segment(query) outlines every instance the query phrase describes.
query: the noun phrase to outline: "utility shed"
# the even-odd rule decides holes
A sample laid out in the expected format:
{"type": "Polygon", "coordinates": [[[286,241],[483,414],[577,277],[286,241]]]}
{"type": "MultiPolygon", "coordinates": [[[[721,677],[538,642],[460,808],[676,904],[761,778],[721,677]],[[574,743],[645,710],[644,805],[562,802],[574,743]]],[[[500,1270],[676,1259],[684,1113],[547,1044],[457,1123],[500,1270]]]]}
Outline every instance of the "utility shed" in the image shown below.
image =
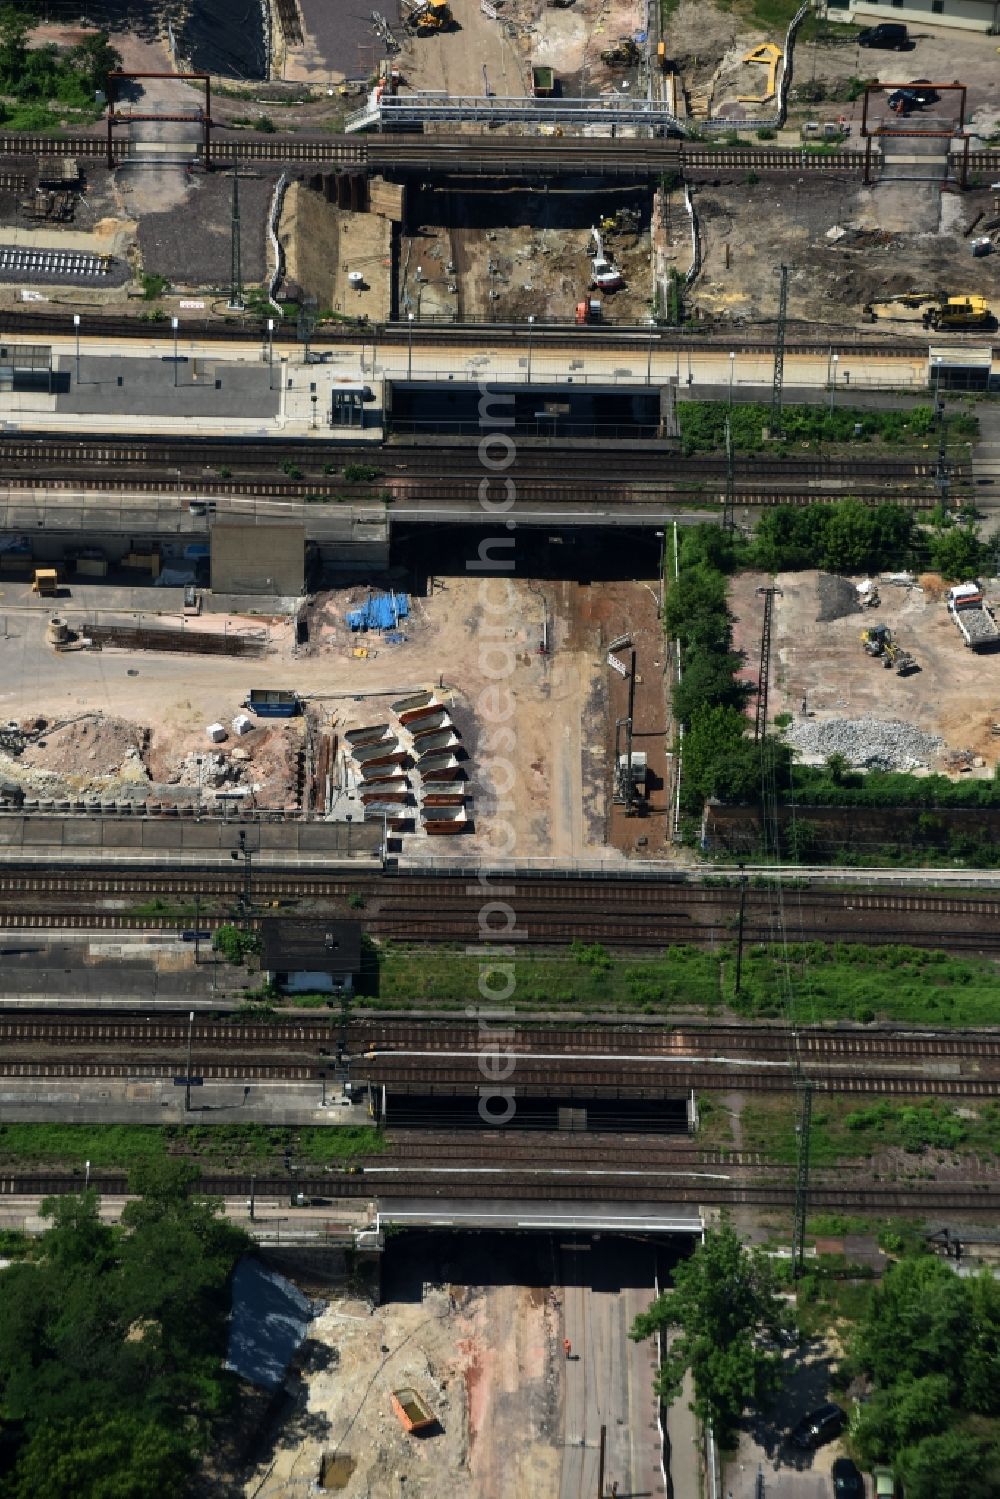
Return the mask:
{"type": "Polygon", "coordinates": [[[285,919],[272,919],[262,922],[262,965],[269,980],[286,992],[342,993],[351,991],[361,967],[361,924],[345,920],[313,921],[285,919]]]}

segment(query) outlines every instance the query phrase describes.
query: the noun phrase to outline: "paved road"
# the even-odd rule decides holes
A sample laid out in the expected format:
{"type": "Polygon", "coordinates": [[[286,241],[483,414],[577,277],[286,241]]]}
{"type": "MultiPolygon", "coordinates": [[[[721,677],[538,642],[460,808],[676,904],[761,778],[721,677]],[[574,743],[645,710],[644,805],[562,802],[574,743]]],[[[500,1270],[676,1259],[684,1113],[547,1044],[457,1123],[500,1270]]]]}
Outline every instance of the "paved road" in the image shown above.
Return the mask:
{"type": "Polygon", "coordinates": [[[583,1499],[597,1494],[601,1425],[606,1430],[605,1493],[616,1480],[620,1496],[661,1496],[665,1494],[652,1383],[654,1364],[653,1345],[631,1343],[627,1333],[635,1315],[648,1306],[653,1297],[653,1258],[647,1250],[648,1286],[602,1284],[590,1271],[591,1260],[599,1260],[596,1244],[562,1245],[564,1291],[563,1308],[565,1335],[573,1349],[565,1370],[564,1451],[560,1499],[583,1499]]]}

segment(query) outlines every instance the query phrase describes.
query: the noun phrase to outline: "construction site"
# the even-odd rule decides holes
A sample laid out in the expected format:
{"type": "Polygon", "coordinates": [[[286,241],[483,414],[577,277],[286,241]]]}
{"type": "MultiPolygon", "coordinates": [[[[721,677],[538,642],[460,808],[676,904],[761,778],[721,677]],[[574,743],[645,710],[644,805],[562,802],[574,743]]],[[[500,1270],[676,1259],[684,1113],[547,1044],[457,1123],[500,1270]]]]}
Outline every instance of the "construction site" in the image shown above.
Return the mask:
{"type": "MultiPolygon", "coordinates": [[[[903,69],[962,82],[912,88],[891,55],[860,52],[834,28],[804,28],[791,89],[785,85],[787,38],[736,13],[681,1],[656,47],[646,37],[638,0],[549,6],[530,0],[501,6],[409,0],[333,34],[314,7],[276,7],[271,81],[260,98],[227,89],[212,100],[213,119],[223,137],[257,145],[254,126],[298,132],[342,127],[362,104],[451,97],[462,119],[463,101],[626,101],[646,93],[696,140],[702,123],[732,123],[731,138],[713,129],[711,143],[858,153],[878,135],[880,163],[871,179],[830,171],[748,177],[720,150],[716,172],[625,174],[581,157],[579,173],[544,181],[462,167],[443,152],[435,170],[359,172],[284,166],[263,140],[236,182],[230,168],[208,172],[161,160],[153,194],[141,166],[160,147],[158,125],[118,133],[122,158],[111,170],[98,159],[44,162],[16,155],[0,161],[0,303],[46,302],[60,285],[84,308],[118,310],[141,292],[156,314],[223,316],[256,287],[273,296],[275,312],[367,321],[621,322],[639,325],[668,314],[671,272],[687,282],[680,315],[710,323],[767,321],[776,313],[770,266],[791,262],[790,319],[899,333],[947,297],[984,298],[979,326],[993,327],[991,258],[1000,232],[1000,202],[984,177],[963,182],[964,193],[938,190],[950,139],[988,140],[997,120],[987,67],[974,37],[929,31],[903,69]],[[182,232],[188,213],[198,216],[201,235],[182,232]],[[916,138],[882,136],[891,127],[916,138]]],[[[167,110],[196,122],[204,102],[197,82],[164,77],[134,85],[150,122],[167,110]]],[[[164,72],[167,42],[148,34],[113,34],[127,70],[164,72]]],[[[571,125],[506,124],[511,140],[569,142],[571,125]]],[[[48,26],[38,39],[68,46],[78,33],[48,26]]]]}
{"type": "Polygon", "coordinates": [[[297,614],[183,613],[183,589],[160,589],[154,610],[135,590],[127,600],[120,589],[63,590],[52,614],[53,600],[8,583],[4,599],[18,611],[18,632],[4,641],[5,680],[0,699],[0,799],[7,811],[203,817],[273,814],[377,825],[403,854],[418,857],[428,838],[436,836],[435,858],[451,846],[464,857],[512,843],[520,853],[586,858],[606,846],[660,853],[667,839],[665,658],[654,582],[576,584],[526,579],[490,585],[450,576],[431,578],[425,596],[360,586],[313,594],[297,614]],[[624,720],[632,716],[635,759],[645,770],[634,788],[621,778],[624,720]],[[500,644],[490,645],[491,590],[515,600],[500,644]],[[497,758],[495,714],[514,719],[513,746],[497,758]],[[510,666],[500,698],[490,683],[497,654],[510,666]],[[622,676],[636,651],[639,669],[622,676]],[[609,648],[625,634],[630,647],[609,648]]]}
{"type": "MultiPolygon", "coordinates": [[[[936,574],[843,578],[811,570],[776,575],[768,705],[769,719],[787,725],[782,731],[805,764],[822,764],[837,753],[852,767],[991,779],[1000,753],[1000,637],[995,615],[1000,598],[1000,586],[994,578],[981,590],[950,587],[936,574]]],[[[745,654],[745,676],[756,686],[760,666],[761,602],[756,590],[771,580],[750,572],[735,579],[730,593],[736,648],[745,654]]]]}

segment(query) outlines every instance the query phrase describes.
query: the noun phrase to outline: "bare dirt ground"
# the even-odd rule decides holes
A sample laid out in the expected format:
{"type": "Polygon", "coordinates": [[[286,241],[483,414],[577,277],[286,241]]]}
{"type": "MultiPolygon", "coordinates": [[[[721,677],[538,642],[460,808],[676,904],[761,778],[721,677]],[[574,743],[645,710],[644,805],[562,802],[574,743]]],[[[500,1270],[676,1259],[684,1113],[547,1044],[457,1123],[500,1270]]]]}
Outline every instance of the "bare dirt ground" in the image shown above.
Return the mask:
{"type": "Polygon", "coordinates": [[[305,1375],[305,1408],[279,1437],[276,1449],[248,1479],[243,1492],[258,1499],[294,1499],[316,1493],[324,1454],[344,1458],[345,1483],[330,1485],[349,1499],[396,1499],[403,1481],[409,1499],[462,1499],[471,1492],[479,1499],[506,1499],[515,1492],[557,1494],[561,1461],[559,1318],[550,1295],[543,1289],[517,1286],[467,1287],[430,1288],[417,1303],[391,1302],[370,1313],[367,1303],[335,1300],[309,1330],[312,1340],[335,1353],[326,1367],[305,1375]],[[423,1437],[406,1435],[389,1402],[393,1388],[414,1387],[438,1417],[439,1429],[423,1437]]]}
{"type": "MultiPolygon", "coordinates": [[[[308,611],[309,645],[295,649],[288,621],[211,616],[232,631],[268,630],[264,659],[180,657],[109,650],[58,655],[44,643],[45,610],[35,607],[8,616],[17,626],[1,643],[0,719],[60,722],[83,715],[122,721],[150,737],[143,778],[164,788],[203,788],[206,798],[233,785],[210,759],[219,754],[229,766],[247,754],[239,780],[255,786],[258,805],[286,805],[303,731],[300,719],[237,737],[230,725],[251,687],[285,685],[312,699],[314,721],[338,734],[376,721],[387,700],[430,686],[449,702],[463,742],[475,830],[467,837],[433,840],[435,858],[506,851],[508,824],[518,856],[567,860],[603,852],[615,710],[609,706],[608,642],[630,623],[637,629],[643,680],[638,716],[654,771],[659,765],[659,728],[666,722],[653,592],[657,581],[633,583],[534,581],[489,582],[458,576],[434,581],[429,597],[412,597],[405,644],[389,645],[377,635],[366,637],[367,659],[352,655],[359,642],[345,625],[344,612],[364,599],[364,588],[320,594],[308,611]],[[218,720],[230,731],[227,743],[213,747],[204,730],[218,720]],[[489,718],[502,711],[510,741],[489,718]],[[498,685],[511,696],[498,704],[488,695],[498,685]],[[539,652],[545,618],[549,628],[549,652],[539,652]]],[[[110,764],[98,790],[114,796],[125,777],[110,764]]],[[[8,585],[3,591],[4,608],[15,611],[25,585],[8,585]]],[[[425,834],[407,835],[407,854],[429,849],[425,834]]],[[[67,784],[31,790],[34,795],[60,795],[78,789],[67,784]]],[[[630,847],[648,828],[636,819],[622,845],[630,847]]],[[[116,616],[111,589],[101,619],[116,616]]],[[[17,780],[17,758],[2,772],[17,780]]],[[[73,625],[72,602],[62,610],[73,625]]]]}
{"type": "Polygon", "coordinates": [[[867,187],[826,174],[821,182],[811,178],[761,180],[749,193],[745,185],[698,187],[694,198],[703,240],[703,268],[687,300],[710,315],[736,321],[776,317],[778,300],[777,265],[789,264],[789,317],[841,327],[859,325],[862,306],[913,289],[927,290],[931,296],[954,295],[959,265],[961,291],[995,296],[995,276],[988,259],[973,260],[964,231],[980,211],[992,209],[993,194],[976,190],[958,197],[942,194],[935,182],[896,182],[867,187]]]}
{"type": "Polygon", "coordinates": [[[547,192],[475,191],[461,193],[432,191],[411,194],[401,256],[401,304],[425,316],[437,313],[502,320],[526,318],[529,314],[572,319],[577,302],[588,294],[593,252],[591,226],[602,232],[605,250],[622,271],[627,285],[614,293],[598,293],[608,317],[640,319],[650,311],[652,291],[649,193],[637,188],[613,188],[591,193],[556,189],[547,192]],[[615,227],[601,231],[602,219],[616,219],[615,227]]]}
{"type": "MultiPolygon", "coordinates": [[[[775,601],[769,719],[786,711],[799,721],[804,697],[810,718],[822,720],[871,717],[883,720],[899,720],[941,737],[945,745],[929,769],[948,774],[948,754],[966,752],[987,762],[970,773],[990,775],[997,757],[997,743],[989,726],[1000,719],[1000,654],[976,655],[966,648],[942,601],[945,587],[937,575],[925,575],[910,589],[881,584],[881,608],[819,622],[819,572],[780,574],[775,581],[783,591],[775,601]],[[914,656],[921,670],[903,678],[864,653],[859,639],[862,629],[879,622],[887,624],[902,646],[914,656]]],[[[754,590],[765,579],[749,572],[735,579],[731,590],[735,648],[747,653],[746,675],[755,683],[759,662],[762,605],[754,590]]]]}
{"type": "Polygon", "coordinates": [[[629,669],[632,649],[636,652],[636,677],[633,730],[633,753],[646,753],[648,766],[647,797],[637,802],[638,813],[628,818],[624,806],[612,802],[615,720],[624,719],[628,713],[629,683],[606,663],[605,694],[607,706],[600,715],[606,722],[606,735],[589,751],[595,760],[594,773],[603,775],[605,819],[602,834],[613,847],[643,858],[660,856],[669,839],[670,768],[668,756],[668,694],[665,653],[666,646],[658,608],[658,584],[654,582],[605,586],[591,597],[592,589],[582,589],[577,614],[582,633],[599,629],[605,646],[627,634],[629,642],[612,653],[629,669]]]}
{"type": "Polygon", "coordinates": [[[634,73],[608,68],[600,59],[600,52],[621,36],[631,36],[643,26],[644,8],[640,0],[579,0],[568,10],[549,9],[543,0],[508,0],[501,8],[501,20],[493,20],[480,10],[478,0],[452,0],[452,10],[459,29],[429,37],[409,38],[399,59],[405,87],[416,90],[446,89],[453,94],[482,95],[484,66],[491,90],[498,96],[523,96],[531,93],[531,65],[553,66],[563,95],[595,95],[636,86],[634,73]]]}
{"type": "Polygon", "coordinates": [[[320,310],[330,309],[377,321],[387,320],[391,310],[391,226],[388,220],[374,213],[352,213],[327,202],[321,194],[299,183],[292,183],[285,196],[278,236],[286,252],[286,283],[295,282],[305,294],[315,297],[320,310]],[[362,289],[351,288],[347,275],[354,270],[365,277],[362,289]]]}
{"type": "Polygon", "coordinates": [[[572,1499],[596,1493],[601,1427],[606,1437],[606,1488],[614,1481],[622,1495],[660,1493],[660,1453],[652,1386],[654,1355],[652,1344],[635,1345],[627,1337],[633,1318],[653,1300],[654,1265],[648,1246],[632,1241],[486,1236],[435,1237],[432,1249],[420,1235],[387,1249],[380,1307],[336,1293],[314,1324],[292,1383],[298,1394],[294,1409],[279,1418],[242,1490],[250,1499],[293,1499],[315,1493],[324,1455],[342,1458],[343,1482],[328,1486],[352,1499],[508,1499],[517,1494],[572,1499]],[[438,1427],[423,1436],[407,1436],[390,1405],[391,1391],[402,1386],[414,1388],[438,1418],[438,1427]]]}

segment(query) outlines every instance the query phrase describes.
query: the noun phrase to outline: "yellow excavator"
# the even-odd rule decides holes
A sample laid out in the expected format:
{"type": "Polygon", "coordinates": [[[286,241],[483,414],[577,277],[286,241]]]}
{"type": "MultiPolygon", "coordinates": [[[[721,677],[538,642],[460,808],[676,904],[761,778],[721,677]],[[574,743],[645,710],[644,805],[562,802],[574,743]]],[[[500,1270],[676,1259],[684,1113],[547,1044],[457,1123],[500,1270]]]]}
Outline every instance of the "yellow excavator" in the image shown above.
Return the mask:
{"type": "Polygon", "coordinates": [[[609,67],[617,67],[630,68],[638,65],[642,59],[642,51],[631,37],[626,36],[618,38],[614,45],[600,53],[601,61],[609,67]]]}
{"type": "Polygon", "coordinates": [[[993,326],[995,320],[989,305],[984,297],[976,295],[949,297],[924,313],[923,320],[924,326],[937,330],[961,330],[993,326]]]}
{"type": "Polygon", "coordinates": [[[449,29],[454,20],[447,0],[420,0],[410,9],[405,19],[406,28],[418,35],[427,35],[449,29]]]}

